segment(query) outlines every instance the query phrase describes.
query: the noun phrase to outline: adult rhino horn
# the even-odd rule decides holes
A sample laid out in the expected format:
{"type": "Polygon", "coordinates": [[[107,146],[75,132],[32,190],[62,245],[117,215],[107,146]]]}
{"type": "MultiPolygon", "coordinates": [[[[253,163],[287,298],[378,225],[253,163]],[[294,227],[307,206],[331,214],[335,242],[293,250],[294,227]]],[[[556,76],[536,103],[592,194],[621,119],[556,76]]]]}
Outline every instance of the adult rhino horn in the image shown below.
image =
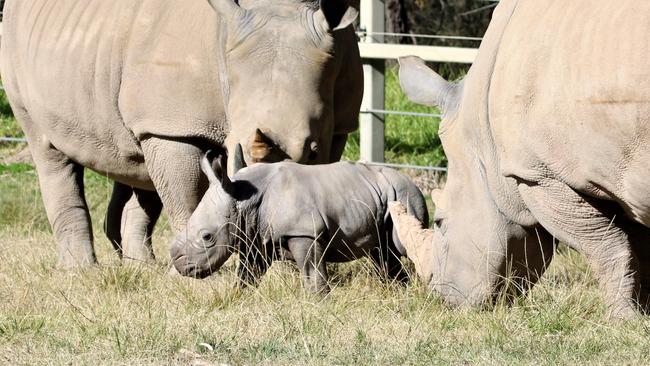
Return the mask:
{"type": "Polygon", "coordinates": [[[433,257],[433,230],[423,228],[421,223],[413,216],[408,214],[404,206],[398,202],[389,202],[388,205],[392,221],[400,242],[406,250],[407,257],[414,263],[416,272],[422,281],[428,285],[432,280],[434,258],[433,257]]]}
{"type": "Polygon", "coordinates": [[[251,146],[250,153],[251,158],[255,161],[261,161],[265,159],[269,155],[271,151],[271,145],[270,140],[260,129],[256,129],[252,142],[251,146]]]}
{"type": "Polygon", "coordinates": [[[452,112],[458,106],[461,95],[461,84],[449,82],[428,67],[422,59],[416,56],[408,56],[398,58],[400,67],[399,72],[399,76],[401,88],[410,100],[416,103],[426,105],[439,107],[444,114],[452,112]]]}
{"type": "Polygon", "coordinates": [[[244,11],[239,5],[232,0],[208,0],[209,3],[214,10],[219,14],[229,19],[236,18],[243,15],[244,11]]]}

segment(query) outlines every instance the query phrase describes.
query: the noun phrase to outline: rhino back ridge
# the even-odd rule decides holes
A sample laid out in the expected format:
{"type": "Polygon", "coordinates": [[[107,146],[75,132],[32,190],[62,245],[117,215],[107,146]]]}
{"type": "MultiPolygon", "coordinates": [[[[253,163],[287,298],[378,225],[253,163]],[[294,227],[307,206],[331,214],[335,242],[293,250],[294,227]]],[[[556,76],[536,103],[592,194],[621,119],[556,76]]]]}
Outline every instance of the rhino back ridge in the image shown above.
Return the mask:
{"type": "Polygon", "coordinates": [[[490,90],[490,122],[504,175],[514,176],[529,181],[536,181],[548,177],[562,181],[583,194],[618,202],[632,218],[650,227],[650,167],[647,162],[650,155],[650,70],[647,63],[650,52],[650,2],[625,0],[615,2],[582,0],[569,2],[550,0],[541,5],[533,1],[520,1],[501,43],[490,90]]]}
{"type": "Polygon", "coordinates": [[[377,235],[383,235],[385,221],[389,214],[386,202],[397,200],[415,209],[412,213],[424,224],[428,221],[425,202],[421,192],[408,178],[399,173],[382,168],[346,162],[315,166],[297,164],[289,162],[271,164],[259,164],[243,169],[235,175],[234,182],[249,181],[255,188],[256,193],[245,201],[240,203],[239,212],[254,213],[257,230],[278,243],[287,237],[317,237],[324,243],[331,242],[327,261],[345,261],[352,257],[359,257],[378,243],[377,235]]]}
{"type": "Polygon", "coordinates": [[[227,129],[224,122],[216,61],[217,17],[206,1],[140,0],[117,0],[108,2],[99,0],[35,0],[7,2],[3,28],[2,73],[7,93],[14,109],[28,114],[28,118],[20,118],[27,135],[51,144],[75,161],[126,183],[136,183],[149,180],[138,141],[152,135],[174,138],[198,138],[219,144],[223,143],[227,129]]]}

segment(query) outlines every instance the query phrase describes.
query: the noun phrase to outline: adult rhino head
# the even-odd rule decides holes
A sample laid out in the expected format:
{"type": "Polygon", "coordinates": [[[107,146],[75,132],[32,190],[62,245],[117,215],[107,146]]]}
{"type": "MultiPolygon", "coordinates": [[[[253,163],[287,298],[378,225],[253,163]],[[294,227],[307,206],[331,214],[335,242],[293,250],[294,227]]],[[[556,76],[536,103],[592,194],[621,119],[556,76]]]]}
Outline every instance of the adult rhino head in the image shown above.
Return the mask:
{"type": "Polygon", "coordinates": [[[347,134],[356,128],[358,108],[362,94],[361,66],[351,25],[358,13],[355,8],[347,5],[344,0],[326,0],[318,2],[292,0],[270,1],[243,1],[238,4],[231,0],[210,0],[211,7],[218,13],[221,51],[218,56],[220,80],[226,116],[231,128],[225,143],[231,157],[237,143],[242,144],[245,163],[271,162],[289,159],[301,163],[326,163],[339,160],[347,134]]]}
{"type": "Polygon", "coordinates": [[[515,182],[498,175],[498,166],[488,134],[481,126],[481,119],[486,118],[485,103],[479,102],[484,88],[472,89],[481,78],[475,76],[481,65],[475,65],[465,79],[457,83],[447,82],[416,57],[407,57],[399,59],[401,87],[409,98],[416,103],[439,107],[443,115],[439,130],[439,134],[448,162],[448,174],[444,189],[435,189],[431,194],[435,207],[433,229],[425,229],[398,204],[391,204],[391,213],[408,256],[415,263],[419,276],[450,305],[477,305],[495,300],[499,294],[520,293],[534,284],[545,269],[553,254],[552,238],[526,214],[524,206],[517,194],[515,182]]]}

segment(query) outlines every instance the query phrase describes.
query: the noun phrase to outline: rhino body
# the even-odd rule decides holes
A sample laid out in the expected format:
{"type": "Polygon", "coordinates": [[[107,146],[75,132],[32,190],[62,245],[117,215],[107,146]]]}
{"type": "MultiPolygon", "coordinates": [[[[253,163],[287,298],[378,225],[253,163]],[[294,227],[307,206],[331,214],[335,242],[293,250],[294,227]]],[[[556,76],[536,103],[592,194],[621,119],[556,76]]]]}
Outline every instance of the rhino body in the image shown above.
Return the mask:
{"type": "Polygon", "coordinates": [[[318,3],[296,0],[242,1],[240,6],[231,0],[112,0],[31,0],[9,2],[5,5],[1,62],[3,80],[12,108],[27,137],[37,169],[47,214],[60,247],[60,264],[69,265],[95,263],[92,232],[83,192],[83,167],[90,168],[117,181],[108,216],[108,234],[113,241],[128,240],[136,247],[132,252],[136,259],[153,258],[149,240],[152,228],[163,204],[175,228],[180,230],[208,187],[197,162],[207,149],[229,149],[241,142],[246,163],[267,162],[289,159],[303,163],[326,163],[339,160],[348,133],[356,129],[362,90],[361,64],[351,23],[357,11],[337,0],[328,0],[318,3]],[[120,216],[124,224],[120,234],[120,216]]]}
{"type": "Polygon", "coordinates": [[[391,209],[408,255],[417,259],[420,276],[450,304],[476,304],[491,299],[504,284],[504,275],[513,274],[516,291],[524,290],[538,279],[553,257],[553,236],[585,255],[598,279],[611,313],[623,316],[632,314],[636,306],[647,304],[650,282],[650,85],[650,3],[630,0],[617,1],[503,0],[497,7],[476,59],[465,79],[459,83],[448,83],[426,67],[422,61],[412,57],[401,59],[400,79],[403,89],[410,98],[420,103],[440,106],[444,113],[439,134],[449,161],[448,181],[443,190],[431,193],[436,207],[433,230],[422,229],[396,205],[391,209]]]}
{"type": "MultiPolygon", "coordinates": [[[[287,253],[282,257],[294,259],[301,270],[305,287],[313,291],[327,290],[327,262],[342,262],[369,255],[388,278],[401,281],[406,279],[399,259],[405,252],[397,237],[387,206],[388,201],[401,201],[422,225],[428,223],[426,204],[420,191],[408,177],[393,170],[345,162],[314,166],[300,165],[289,161],[271,164],[260,164],[241,169],[230,182],[226,175],[219,173],[211,179],[213,183],[188,222],[186,229],[177,237],[172,247],[172,256],[176,269],[182,274],[195,277],[205,277],[216,271],[236,249],[240,252],[240,281],[255,283],[277,253],[287,253]]],[[[208,166],[205,174],[214,175],[208,166]]]]}

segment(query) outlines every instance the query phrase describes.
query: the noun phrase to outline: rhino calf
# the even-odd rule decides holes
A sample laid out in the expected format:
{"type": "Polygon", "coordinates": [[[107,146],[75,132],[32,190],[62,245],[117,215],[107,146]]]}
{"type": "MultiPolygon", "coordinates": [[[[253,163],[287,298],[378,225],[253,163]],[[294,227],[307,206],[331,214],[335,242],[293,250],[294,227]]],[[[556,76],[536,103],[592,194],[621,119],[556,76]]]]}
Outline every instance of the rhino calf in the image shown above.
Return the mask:
{"type": "Polygon", "coordinates": [[[238,249],[240,254],[239,276],[241,285],[255,283],[278,253],[284,253],[285,258],[295,260],[301,271],[305,288],[314,292],[328,292],[326,262],[346,262],[368,254],[387,279],[402,281],[407,280],[399,260],[406,253],[397,236],[387,206],[388,201],[400,201],[421,223],[428,223],[428,213],[422,193],[408,177],[391,169],[344,162],[315,166],[302,165],[291,162],[255,165],[241,169],[230,180],[225,172],[225,158],[221,155],[212,166],[205,156],[201,162],[202,170],[211,182],[210,187],[189,219],[186,229],[179,234],[173,243],[171,251],[175,267],[183,275],[201,278],[211,275],[238,249]]]}

